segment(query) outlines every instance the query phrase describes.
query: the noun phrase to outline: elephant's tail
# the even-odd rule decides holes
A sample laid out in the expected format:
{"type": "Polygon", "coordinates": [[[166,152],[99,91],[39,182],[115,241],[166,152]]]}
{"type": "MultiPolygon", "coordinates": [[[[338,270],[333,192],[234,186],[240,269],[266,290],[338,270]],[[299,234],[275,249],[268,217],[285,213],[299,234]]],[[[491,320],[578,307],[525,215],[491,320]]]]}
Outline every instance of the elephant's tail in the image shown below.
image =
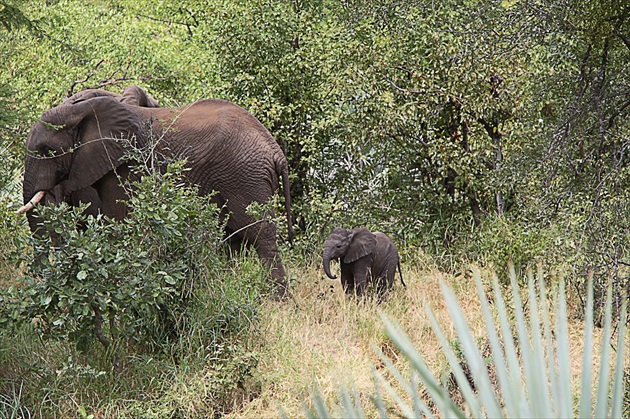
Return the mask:
{"type": "Polygon", "coordinates": [[[400,262],[400,258],[397,263],[399,273],[401,282],[402,284],[405,288],[407,287],[403,279],[401,267],[400,262]]]}
{"type": "Polygon", "coordinates": [[[282,180],[282,189],[285,200],[285,210],[287,215],[288,237],[289,242],[292,247],[293,243],[294,234],[292,224],[292,219],[290,207],[291,207],[290,187],[288,169],[288,165],[283,155],[283,158],[276,160],[276,171],[278,175],[282,180]]]}

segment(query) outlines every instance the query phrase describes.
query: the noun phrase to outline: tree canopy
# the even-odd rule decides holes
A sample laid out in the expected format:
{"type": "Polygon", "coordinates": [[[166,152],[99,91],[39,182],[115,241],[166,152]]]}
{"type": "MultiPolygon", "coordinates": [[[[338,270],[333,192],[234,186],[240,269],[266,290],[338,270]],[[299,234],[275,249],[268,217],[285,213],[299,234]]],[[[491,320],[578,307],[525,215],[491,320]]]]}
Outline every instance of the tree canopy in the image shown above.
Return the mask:
{"type": "Polygon", "coordinates": [[[476,234],[501,229],[535,238],[521,256],[523,260],[540,255],[542,248],[555,245],[548,228],[568,231],[567,246],[594,246],[598,252],[621,251],[628,228],[626,208],[630,41],[629,7],[614,1],[498,1],[481,5],[476,2],[400,2],[392,0],[369,2],[328,0],[312,1],[169,1],[118,0],[114,2],[34,1],[5,1],[0,4],[2,71],[2,149],[9,154],[14,176],[20,165],[23,139],[29,126],[44,110],[84,87],[120,91],[127,84],[139,84],[165,105],[176,105],[211,96],[232,100],[254,113],[275,136],[290,161],[294,205],[307,237],[319,237],[334,224],[375,226],[438,253],[459,248],[476,254],[492,251],[494,244],[469,240],[476,234]]]}

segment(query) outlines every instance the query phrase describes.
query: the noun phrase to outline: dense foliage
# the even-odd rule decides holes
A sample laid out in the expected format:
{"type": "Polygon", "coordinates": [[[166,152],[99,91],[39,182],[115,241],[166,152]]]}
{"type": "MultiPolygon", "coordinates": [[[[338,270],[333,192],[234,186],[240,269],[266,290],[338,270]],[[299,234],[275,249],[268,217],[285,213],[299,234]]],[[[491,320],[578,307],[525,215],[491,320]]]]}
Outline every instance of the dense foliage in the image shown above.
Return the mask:
{"type": "Polygon", "coordinates": [[[195,189],[181,187],[181,164],[171,164],[165,174],[153,173],[128,186],[132,191],[129,217],[120,222],[84,216],[81,207],[72,209],[65,204],[41,209],[45,230],[55,232],[55,237],[34,237],[33,249],[40,255],[27,273],[23,295],[18,300],[18,308],[24,312],[11,314],[11,318],[36,319],[43,336],[67,339],[80,344],[95,338],[106,348],[120,340],[161,345],[169,335],[175,336],[186,323],[185,310],[195,290],[209,274],[205,267],[218,264],[221,233],[217,207],[204,198],[198,197],[195,189]]]}
{"type": "Polygon", "coordinates": [[[333,223],[356,225],[367,222],[411,242],[439,252],[466,249],[470,258],[492,257],[495,243],[480,243],[470,250],[470,233],[506,231],[535,236],[532,244],[512,255],[522,264],[558,243],[548,228],[567,231],[561,251],[571,252],[577,247],[607,255],[588,262],[619,268],[626,231],[624,175],[628,137],[628,7],[617,8],[615,2],[508,2],[423,4],[380,1],[370,3],[326,1],[185,2],[176,4],[120,0],[113,3],[47,2],[32,8],[6,3],[4,9],[29,10],[25,15],[35,25],[22,27],[17,19],[5,18],[2,53],[7,66],[0,76],[8,106],[2,116],[13,115],[15,120],[2,126],[3,149],[19,161],[21,137],[36,116],[68,94],[91,86],[119,91],[129,83],[140,84],[165,105],[183,103],[210,96],[232,100],[253,112],[276,136],[290,161],[294,205],[308,237],[318,236],[333,223]],[[614,237],[602,237],[620,219],[614,237]]]}
{"type": "MultiPolygon", "coordinates": [[[[207,357],[214,358],[212,378],[207,383],[208,398],[195,402],[199,414],[212,416],[231,408],[232,394],[249,377],[257,360],[248,350],[247,336],[254,334],[259,300],[267,291],[264,279],[267,273],[257,264],[237,271],[249,280],[237,279],[230,274],[234,262],[228,262],[222,247],[223,236],[217,208],[208,197],[200,197],[195,188],[183,186],[183,162],[172,162],[165,171],[147,170],[140,179],[129,184],[129,217],[119,221],[83,215],[84,206],[72,208],[65,204],[38,209],[45,229],[54,233],[50,237],[26,236],[26,248],[34,248],[35,258],[28,252],[14,254],[14,259],[23,260],[28,267],[17,285],[2,290],[0,297],[0,352],[8,352],[14,335],[31,334],[44,342],[62,342],[67,345],[62,373],[82,379],[96,379],[103,375],[132,374],[137,362],[129,360],[144,355],[162,360],[177,359],[190,364],[192,370],[207,357]]],[[[11,361],[2,360],[18,369],[30,370],[27,360],[30,355],[14,355],[11,361]]],[[[45,416],[54,415],[54,408],[43,403],[40,413],[45,416]]],[[[44,374],[41,382],[52,379],[44,374]]]]}
{"type": "MultiPolygon", "coordinates": [[[[13,214],[21,198],[24,143],[29,128],[44,111],[85,87],[121,92],[126,85],[138,84],[165,106],[176,106],[210,96],[230,100],[249,110],[272,132],[288,158],[298,238],[288,257],[303,265],[318,259],[323,239],[336,224],[347,228],[364,226],[390,234],[400,245],[404,260],[412,261],[420,247],[443,269],[458,273],[469,260],[498,269],[511,259],[520,270],[536,260],[572,274],[570,286],[583,306],[587,273],[593,274],[596,308],[602,308],[607,283],[614,284],[613,307],[619,311],[628,280],[630,224],[628,156],[630,133],[630,4],[613,0],[497,0],[485,3],[468,1],[328,0],[171,1],[139,0],[0,0],[0,285],[7,289],[1,325],[8,327],[15,320],[33,319],[20,333],[37,328],[88,347],[95,337],[105,346],[139,345],[143,351],[174,342],[165,329],[150,329],[156,324],[180,331],[192,297],[206,299],[194,314],[202,326],[185,331],[178,342],[215,355],[232,374],[212,376],[237,389],[255,362],[252,357],[233,355],[241,343],[235,332],[228,340],[205,340],[201,335],[223,336],[226,331],[242,330],[256,311],[259,267],[246,262],[242,272],[221,255],[218,234],[203,236],[202,231],[218,232],[211,210],[188,189],[178,189],[177,174],[147,178],[136,190],[156,197],[156,207],[134,200],[136,217],[122,223],[103,223],[63,209],[44,209],[51,227],[65,234],[37,277],[24,270],[31,256],[26,220],[13,214]],[[189,285],[202,283],[220,290],[190,297],[189,285]],[[252,281],[230,281],[245,274],[252,281]],[[163,317],[165,305],[176,310],[163,317]],[[101,330],[93,321],[101,316],[101,330]]],[[[602,323],[601,309],[595,312],[596,324],[602,323]]]]}

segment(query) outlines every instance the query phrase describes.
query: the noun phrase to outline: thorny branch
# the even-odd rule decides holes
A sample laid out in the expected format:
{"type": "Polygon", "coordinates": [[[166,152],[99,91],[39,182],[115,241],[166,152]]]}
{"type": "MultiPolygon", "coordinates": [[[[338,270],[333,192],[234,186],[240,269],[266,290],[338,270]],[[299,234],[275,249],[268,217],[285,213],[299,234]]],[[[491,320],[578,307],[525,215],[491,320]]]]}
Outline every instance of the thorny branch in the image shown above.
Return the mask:
{"type": "MultiPolygon", "coordinates": [[[[156,77],[152,75],[140,77],[131,77],[128,75],[132,62],[131,58],[127,63],[127,64],[121,77],[113,77],[122,70],[122,66],[112,72],[107,76],[96,83],[96,85],[87,88],[99,89],[125,81],[136,80],[166,80],[171,76],[163,77],[156,77]]],[[[98,67],[107,59],[101,59],[94,67],[92,71],[83,79],[74,81],[67,92],[67,97],[71,97],[75,93],[74,91],[77,86],[88,82],[97,72],[98,67]]]]}
{"type": "MultiPolygon", "coordinates": [[[[100,80],[97,84],[98,85],[91,87],[97,89],[102,88],[123,81],[127,81],[133,79],[127,76],[129,69],[131,65],[131,60],[129,60],[125,69],[122,77],[114,78],[114,75],[121,70],[121,66],[117,69],[110,73],[110,75],[105,78],[100,80]]],[[[74,90],[77,85],[85,83],[92,77],[96,74],[96,71],[101,64],[107,60],[103,59],[98,62],[90,73],[83,79],[74,81],[70,87],[67,93],[67,97],[71,97],[74,93],[74,90]]]]}
{"type": "Polygon", "coordinates": [[[196,18],[192,12],[184,8],[179,7],[178,11],[184,15],[184,11],[194,21],[191,23],[183,21],[176,21],[172,19],[163,19],[157,18],[147,15],[141,14],[137,16],[141,17],[158,22],[169,24],[169,25],[173,24],[185,26],[188,32],[189,36],[193,37],[192,27],[198,28],[199,24],[196,18]]]}

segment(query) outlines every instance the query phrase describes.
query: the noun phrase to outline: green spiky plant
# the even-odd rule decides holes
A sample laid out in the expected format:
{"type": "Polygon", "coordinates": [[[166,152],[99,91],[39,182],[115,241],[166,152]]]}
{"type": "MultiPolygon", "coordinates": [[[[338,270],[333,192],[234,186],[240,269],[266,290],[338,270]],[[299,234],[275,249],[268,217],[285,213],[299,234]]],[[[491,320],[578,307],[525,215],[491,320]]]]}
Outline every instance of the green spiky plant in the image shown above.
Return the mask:
{"type": "MultiPolygon", "coordinates": [[[[611,371],[612,352],[610,343],[613,338],[612,291],[608,290],[598,376],[592,370],[593,347],[595,343],[593,331],[593,288],[590,278],[587,287],[587,301],[585,317],[584,347],[579,399],[579,405],[575,405],[571,385],[568,324],[564,282],[560,282],[553,327],[542,271],[538,271],[538,282],[530,272],[528,276],[527,302],[523,305],[514,269],[510,266],[511,291],[513,308],[509,310],[497,278],[493,277],[494,317],[478,270],[472,271],[483,310],[496,384],[491,379],[488,362],[483,355],[454,294],[445,284],[441,284],[442,292],[458,338],[465,362],[455,353],[431,309],[426,307],[434,331],[438,337],[463,399],[463,403],[456,403],[449,392],[433,374],[406,334],[391,320],[383,316],[386,331],[389,337],[410,364],[410,379],[406,378],[388,357],[380,355],[389,372],[404,390],[405,395],[398,391],[378,372],[374,372],[375,394],[370,398],[381,418],[388,418],[393,411],[397,417],[507,417],[511,418],[528,417],[560,418],[565,417],[621,417],[624,391],[624,368],[623,361],[626,329],[624,321],[618,321],[616,355],[611,371]],[[394,402],[388,407],[382,396],[383,387],[394,402]],[[467,365],[468,375],[461,365],[467,365]]],[[[366,417],[355,391],[344,386],[339,393],[339,400],[334,416],[318,390],[313,396],[313,409],[307,409],[307,416],[312,418],[337,416],[359,418],[366,417]]],[[[619,319],[626,319],[627,303],[624,299],[619,319]]]]}

